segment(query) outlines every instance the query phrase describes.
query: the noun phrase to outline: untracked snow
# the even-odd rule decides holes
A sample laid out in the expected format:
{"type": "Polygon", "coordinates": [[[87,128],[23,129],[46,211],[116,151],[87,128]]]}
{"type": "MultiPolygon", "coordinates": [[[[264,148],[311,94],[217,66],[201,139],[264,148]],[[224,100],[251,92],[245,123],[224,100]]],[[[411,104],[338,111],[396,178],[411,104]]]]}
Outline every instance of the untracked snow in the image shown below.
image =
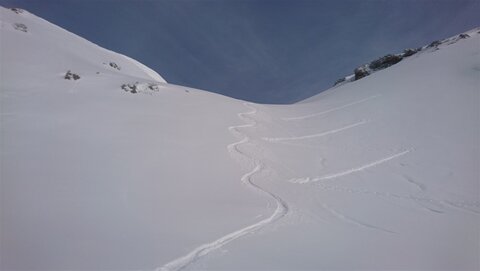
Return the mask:
{"type": "Polygon", "coordinates": [[[480,36],[478,28],[468,32],[469,38],[451,39],[433,49],[411,56],[392,66],[356,81],[347,83],[293,105],[265,105],[250,103],[195,89],[168,84],[161,76],[137,61],[104,49],[28,13],[0,8],[0,270],[360,270],[410,269],[478,270],[480,266],[480,36]],[[77,80],[64,79],[68,71],[79,76],[77,80]]]}

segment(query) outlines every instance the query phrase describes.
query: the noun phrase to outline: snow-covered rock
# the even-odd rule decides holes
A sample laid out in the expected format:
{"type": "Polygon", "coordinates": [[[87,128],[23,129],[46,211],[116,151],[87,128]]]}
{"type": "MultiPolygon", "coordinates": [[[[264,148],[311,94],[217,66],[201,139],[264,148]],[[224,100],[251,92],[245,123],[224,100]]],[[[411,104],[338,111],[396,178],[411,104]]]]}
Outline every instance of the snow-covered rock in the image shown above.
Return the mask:
{"type": "MultiPolygon", "coordinates": [[[[377,59],[373,61],[368,64],[365,64],[354,69],[354,74],[343,78],[338,79],[334,84],[334,86],[344,85],[343,84],[361,79],[377,71],[382,70],[400,62],[404,58],[409,57],[419,52],[422,52],[434,50],[438,50],[440,46],[445,46],[456,43],[459,40],[468,38],[471,36],[467,33],[461,33],[461,34],[442,40],[438,40],[434,41],[427,45],[420,48],[412,49],[405,49],[402,53],[398,54],[389,54],[377,59]],[[355,80],[348,80],[352,78],[355,80]]],[[[470,31],[472,33],[479,32],[477,28],[470,31]]]]}
{"type": "Polygon", "coordinates": [[[24,32],[27,32],[28,28],[27,26],[21,23],[14,23],[13,26],[14,29],[24,32]]]}

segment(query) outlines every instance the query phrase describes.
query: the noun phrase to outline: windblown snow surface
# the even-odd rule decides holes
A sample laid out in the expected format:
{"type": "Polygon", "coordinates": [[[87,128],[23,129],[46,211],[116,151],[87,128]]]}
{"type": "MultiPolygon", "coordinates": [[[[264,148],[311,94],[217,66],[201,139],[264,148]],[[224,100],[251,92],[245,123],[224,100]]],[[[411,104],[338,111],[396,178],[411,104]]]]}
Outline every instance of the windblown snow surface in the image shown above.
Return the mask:
{"type": "Polygon", "coordinates": [[[156,73],[135,61],[96,46],[25,11],[17,13],[1,7],[0,58],[1,117],[0,168],[0,270],[9,270],[326,270],[445,269],[480,269],[480,200],[479,196],[480,134],[480,35],[478,29],[467,32],[470,37],[416,54],[391,67],[354,82],[332,89],[299,103],[290,105],[263,105],[246,102],[199,90],[168,84],[156,73]],[[124,91],[121,85],[138,83],[137,94],[124,91]],[[67,80],[63,77],[68,70],[80,76],[80,80],[67,80]]]}

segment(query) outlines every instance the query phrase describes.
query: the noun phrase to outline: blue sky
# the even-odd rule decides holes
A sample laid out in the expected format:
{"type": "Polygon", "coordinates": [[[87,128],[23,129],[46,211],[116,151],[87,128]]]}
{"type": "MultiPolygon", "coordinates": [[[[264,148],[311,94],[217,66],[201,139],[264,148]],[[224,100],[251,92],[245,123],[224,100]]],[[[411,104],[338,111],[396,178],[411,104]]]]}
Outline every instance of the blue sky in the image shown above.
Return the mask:
{"type": "Polygon", "coordinates": [[[422,46],[434,40],[448,37],[480,25],[480,0],[467,0],[434,1],[430,0],[372,1],[349,0],[325,1],[297,1],[201,1],[81,0],[0,0],[0,5],[8,7],[21,7],[101,46],[133,57],[160,73],[168,82],[203,89],[233,97],[263,103],[288,103],[308,97],[329,88],[339,78],[352,73],[355,67],[386,54],[400,52],[405,48],[422,46]]]}

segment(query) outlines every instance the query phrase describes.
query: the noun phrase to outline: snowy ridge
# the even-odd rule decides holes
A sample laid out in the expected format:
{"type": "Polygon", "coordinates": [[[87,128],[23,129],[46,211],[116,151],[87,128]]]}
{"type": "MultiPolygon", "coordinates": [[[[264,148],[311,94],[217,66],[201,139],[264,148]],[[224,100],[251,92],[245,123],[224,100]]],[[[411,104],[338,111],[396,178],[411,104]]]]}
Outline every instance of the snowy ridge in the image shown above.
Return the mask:
{"type": "MultiPolygon", "coordinates": [[[[8,9],[0,6],[0,10],[2,27],[8,29],[10,25],[19,24],[26,25],[26,34],[32,34],[42,39],[42,43],[37,44],[38,48],[42,47],[44,43],[54,48],[59,45],[51,45],[61,41],[49,40],[53,37],[59,37],[63,38],[63,42],[67,41],[67,45],[73,45],[70,53],[77,54],[84,54],[79,58],[86,58],[87,61],[94,62],[98,62],[97,65],[101,64],[101,60],[105,61],[114,60],[119,63],[122,63],[121,67],[130,66],[126,72],[130,75],[142,78],[147,78],[159,82],[166,83],[162,76],[148,67],[136,60],[132,58],[107,49],[100,46],[53,24],[46,20],[24,10],[18,9],[8,9]],[[20,10],[20,12],[16,12],[13,10],[20,10]],[[92,53],[96,56],[92,58],[92,53]]],[[[63,51],[62,47],[59,52],[63,51]]]]}
{"type": "Polygon", "coordinates": [[[384,56],[369,63],[358,67],[354,70],[354,74],[349,75],[345,77],[339,79],[335,82],[334,87],[358,80],[370,75],[378,71],[382,70],[398,63],[404,59],[413,56],[411,55],[421,54],[438,50],[441,48],[454,44],[460,40],[469,38],[474,35],[478,34],[480,30],[480,27],[478,27],[473,29],[457,35],[441,40],[434,41],[427,45],[417,48],[413,49],[409,48],[404,50],[404,52],[397,54],[391,54],[384,56]]]}
{"type": "Polygon", "coordinates": [[[167,83],[165,79],[156,72],[145,65],[134,59],[130,57],[124,55],[118,54],[129,61],[135,65],[143,71],[155,81],[158,82],[167,83]]]}

